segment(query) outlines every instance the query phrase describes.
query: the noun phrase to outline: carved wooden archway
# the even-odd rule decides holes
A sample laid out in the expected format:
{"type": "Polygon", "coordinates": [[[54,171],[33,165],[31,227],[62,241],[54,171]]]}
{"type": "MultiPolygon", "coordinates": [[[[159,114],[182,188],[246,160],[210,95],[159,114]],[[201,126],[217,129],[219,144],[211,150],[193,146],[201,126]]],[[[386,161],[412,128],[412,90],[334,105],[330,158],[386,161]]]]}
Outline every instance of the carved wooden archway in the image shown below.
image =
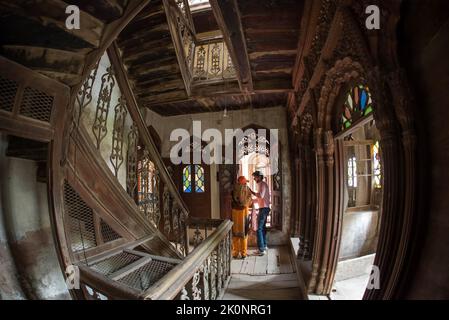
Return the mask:
{"type": "Polygon", "coordinates": [[[317,164],[316,180],[318,197],[315,221],[316,222],[311,279],[308,286],[308,291],[318,294],[329,294],[335,273],[338,254],[338,239],[341,231],[342,195],[342,161],[338,161],[341,154],[341,146],[334,139],[332,128],[332,121],[338,98],[343,87],[356,82],[367,84],[371,91],[374,104],[374,118],[381,137],[380,143],[383,154],[383,174],[384,180],[383,191],[387,196],[383,197],[382,208],[382,224],[380,231],[377,252],[374,264],[380,269],[380,289],[366,291],[364,299],[389,299],[394,297],[405,278],[406,263],[411,255],[412,229],[415,222],[414,192],[416,176],[415,148],[415,135],[410,105],[411,101],[405,78],[397,68],[392,72],[385,72],[373,64],[370,53],[365,45],[364,37],[353,17],[346,8],[339,8],[333,20],[331,30],[320,60],[321,67],[317,67],[312,77],[299,109],[302,115],[308,103],[314,105],[317,111],[314,117],[314,142],[317,164]]]}

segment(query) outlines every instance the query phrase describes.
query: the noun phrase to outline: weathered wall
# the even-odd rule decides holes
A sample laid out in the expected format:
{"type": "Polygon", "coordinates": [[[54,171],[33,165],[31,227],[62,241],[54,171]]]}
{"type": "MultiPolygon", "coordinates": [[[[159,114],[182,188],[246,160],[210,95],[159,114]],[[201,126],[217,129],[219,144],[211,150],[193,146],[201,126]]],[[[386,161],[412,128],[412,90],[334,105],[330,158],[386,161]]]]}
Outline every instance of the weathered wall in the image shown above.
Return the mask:
{"type": "Polygon", "coordinates": [[[417,101],[416,108],[421,146],[421,160],[425,180],[422,183],[425,194],[421,212],[425,219],[419,227],[421,232],[417,241],[417,247],[418,255],[412,268],[405,292],[405,298],[418,299],[449,299],[449,293],[449,172],[448,168],[449,158],[449,131],[447,127],[449,116],[448,100],[449,76],[449,1],[445,0],[423,1],[414,1],[410,0],[404,2],[401,23],[400,27],[402,62],[407,71],[416,94],[417,101]]]}
{"type": "MultiPolygon", "coordinates": [[[[162,139],[162,157],[170,157],[170,149],[176,142],[170,142],[170,133],[177,128],[182,128],[192,132],[192,121],[201,121],[201,125],[202,131],[211,128],[218,129],[224,138],[224,129],[232,129],[243,128],[251,124],[253,124],[270,129],[279,129],[280,155],[282,163],[282,189],[283,223],[282,232],[278,232],[274,231],[268,234],[268,241],[270,245],[281,244],[287,243],[289,235],[291,204],[291,169],[288,142],[288,137],[286,112],[284,107],[274,107],[260,110],[251,110],[229,111],[226,118],[223,117],[223,112],[205,113],[167,117],[162,117],[150,111],[146,111],[146,121],[148,126],[152,125],[162,139]]],[[[212,178],[211,183],[212,217],[219,217],[219,195],[218,181],[212,178]]],[[[215,177],[214,176],[211,169],[211,177],[215,177]]]]}
{"type": "Polygon", "coordinates": [[[366,210],[360,209],[362,210],[349,211],[345,212],[343,218],[342,235],[340,247],[339,260],[344,260],[358,257],[373,253],[377,245],[378,232],[379,228],[379,216],[378,211],[366,210]]]}
{"type": "Polygon", "coordinates": [[[34,161],[5,157],[7,142],[6,136],[0,133],[0,192],[1,196],[0,217],[0,299],[63,299],[70,298],[65,283],[57,257],[55,245],[53,241],[49,212],[46,184],[37,182],[36,177],[37,165],[34,161]]]}
{"type": "MultiPolygon", "coordinates": [[[[82,114],[81,122],[86,129],[94,145],[96,144],[96,139],[92,129],[95,122],[96,115],[102,81],[102,76],[107,73],[107,70],[111,65],[107,54],[104,54],[100,61],[95,81],[92,90],[92,100],[85,108],[82,114]]],[[[115,79],[115,84],[112,91],[108,115],[106,121],[106,129],[105,136],[102,140],[100,146],[100,152],[102,157],[110,169],[114,174],[114,168],[110,160],[112,148],[113,138],[114,121],[115,109],[118,104],[121,97],[121,92],[116,79],[115,79]]],[[[122,150],[123,162],[119,168],[117,178],[126,191],[126,155],[128,147],[128,136],[132,122],[131,116],[127,112],[123,134],[123,148],[122,150]]]]}

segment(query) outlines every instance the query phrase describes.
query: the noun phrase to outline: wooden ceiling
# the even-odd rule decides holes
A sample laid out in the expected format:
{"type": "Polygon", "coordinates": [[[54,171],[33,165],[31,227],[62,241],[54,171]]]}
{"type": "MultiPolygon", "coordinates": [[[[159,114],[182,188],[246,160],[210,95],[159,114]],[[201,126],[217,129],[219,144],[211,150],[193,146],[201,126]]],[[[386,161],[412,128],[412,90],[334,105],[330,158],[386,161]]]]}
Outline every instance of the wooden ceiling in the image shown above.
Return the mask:
{"type": "MultiPolygon", "coordinates": [[[[210,0],[211,8],[193,12],[192,18],[197,35],[207,35],[217,31],[223,34],[240,79],[209,83],[193,84],[189,95],[185,87],[163,3],[173,0],[153,0],[130,22],[117,39],[117,44],[122,53],[122,59],[127,69],[129,78],[140,106],[147,107],[164,116],[193,113],[222,111],[225,107],[230,110],[249,108],[261,108],[279,106],[286,106],[288,93],[292,91],[292,69],[296,56],[302,12],[303,0],[234,0],[224,1],[210,0]]],[[[1,17],[0,54],[46,75],[70,85],[80,82],[86,54],[98,48],[106,25],[122,16],[126,5],[133,3],[128,0],[99,0],[94,2],[85,0],[65,1],[55,0],[37,7],[24,0],[15,2],[0,0],[1,17]],[[61,8],[65,7],[65,3],[77,4],[82,11],[83,21],[90,27],[77,32],[67,32],[63,19],[66,15],[61,8]]]]}
{"type": "MultiPolygon", "coordinates": [[[[118,44],[123,53],[124,60],[139,103],[164,116],[222,111],[225,107],[229,110],[251,108],[265,108],[277,106],[286,106],[288,94],[293,90],[292,79],[292,71],[296,58],[303,5],[303,1],[293,0],[267,0],[223,1],[211,2],[211,8],[191,13],[197,35],[207,35],[220,31],[224,36],[236,33],[235,29],[242,34],[241,43],[234,41],[226,42],[237,58],[242,57],[248,61],[247,73],[251,83],[250,89],[244,88],[240,80],[240,87],[237,82],[202,84],[200,88],[193,86],[190,97],[186,92],[173,45],[171,41],[166,19],[164,14],[162,1],[158,0],[151,2],[148,6],[125,30],[120,37],[118,44]],[[232,4],[231,11],[222,5],[232,4]],[[224,19],[216,18],[218,14],[224,19]]],[[[239,63],[233,58],[234,63],[239,68],[239,63]]],[[[242,66],[238,71],[246,72],[242,66]]]]}
{"type": "Polygon", "coordinates": [[[254,90],[284,89],[287,90],[292,88],[292,70],[295,62],[298,43],[300,22],[303,4],[303,1],[293,0],[246,0],[237,2],[240,13],[242,27],[246,42],[247,53],[249,59],[254,90]]]}

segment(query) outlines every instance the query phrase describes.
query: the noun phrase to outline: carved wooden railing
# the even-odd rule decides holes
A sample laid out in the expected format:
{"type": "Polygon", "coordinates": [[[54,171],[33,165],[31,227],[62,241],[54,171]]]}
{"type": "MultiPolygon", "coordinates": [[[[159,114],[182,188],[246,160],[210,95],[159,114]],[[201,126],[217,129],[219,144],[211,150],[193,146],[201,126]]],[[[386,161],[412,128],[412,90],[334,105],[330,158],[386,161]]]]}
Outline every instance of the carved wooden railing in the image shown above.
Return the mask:
{"type": "Polygon", "coordinates": [[[219,226],[224,220],[219,219],[215,219],[199,218],[189,217],[188,224],[189,239],[189,243],[195,248],[211,235],[219,226]]]}
{"type": "Polygon", "coordinates": [[[222,38],[216,38],[202,41],[198,40],[193,25],[187,0],[163,0],[167,18],[171,34],[187,93],[190,95],[192,85],[196,84],[203,81],[209,82],[216,81],[235,80],[237,77],[235,68],[225,42],[222,38]]]}
{"type": "MultiPolygon", "coordinates": [[[[126,192],[128,197],[124,202],[132,201],[142,217],[136,218],[146,224],[150,223],[168,238],[175,249],[183,256],[188,254],[188,244],[186,228],[186,223],[189,213],[175,185],[147,128],[130,88],[117,47],[113,45],[97,64],[78,94],[75,105],[75,113],[73,129],[75,133],[70,140],[75,149],[80,150],[91,144],[90,153],[97,154],[95,162],[103,162],[103,168],[109,168],[110,173],[104,172],[105,177],[112,174],[116,181],[108,183],[122,188],[126,198],[126,192]],[[75,142],[82,137],[82,141],[75,142]]],[[[71,151],[71,163],[75,162],[77,152],[71,151]]],[[[73,171],[77,171],[77,165],[72,163],[73,171]]]]}
{"type": "Polygon", "coordinates": [[[209,221],[204,220],[199,223],[216,229],[205,239],[183,260],[162,257],[151,255],[139,250],[139,246],[151,239],[128,243],[114,250],[91,259],[84,263],[76,264],[80,271],[80,290],[88,299],[132,299],[171,300],[175,299],[186,300],[212,300],[219,299],[224,293],[231,275],[231,236],[232,222],[228,220],[224,221],[213,220],[209,221]]]}
{"type": "Polygon", "coordinates": [[[203,81],[219,80],[221,81],[229,79],[236,79],[236,71],[226,45],[223,38],[219,38],[200,42],[196,44],[193,64],[192,68],[193,78],[194,82],[203,81]]]}

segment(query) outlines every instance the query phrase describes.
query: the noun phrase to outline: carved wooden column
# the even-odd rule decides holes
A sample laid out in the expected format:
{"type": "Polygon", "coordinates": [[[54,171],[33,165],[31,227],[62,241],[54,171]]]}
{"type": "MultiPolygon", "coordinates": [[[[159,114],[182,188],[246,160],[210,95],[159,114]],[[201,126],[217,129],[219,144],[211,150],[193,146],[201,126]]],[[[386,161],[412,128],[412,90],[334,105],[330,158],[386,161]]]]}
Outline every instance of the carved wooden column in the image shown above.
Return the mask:
{"type": "Polygon", "coordinates": [[[324,171],[324,194],[322,198],[324,207],[323,210],[324,215],[322,228],[324,228],[323,232],[324,240],[322,247],[322,255],[316,290],[316,294],[323,294],[325,279],[328,268],[329,254],[332,243],[332,232],[334,212],[334,163],[335,165],[334,156],[334,141],[333,134],[330,130],[323,133],[324,171]]]}
{"type": "Polygon", "coordinates": [[[396,259],[390,280],[387,286],[384,298],[386,297],[391,298],[396,290],[399,281],[399,277],[403,272],[405,268],[406,258],[411,246],[416,201],[415,197],[416,191],[417,162],[416,155],[416,136],[414,120],[412,109],[413,98],[402,70],[398,70],[390,74],[388,78],[389,87],[392,93],[393,103],[401,130],[402,146],[403,152],[402,165],[403,169],[402,174],[404,197],[402,197],[403,201],[403,212],[399,242],[396,254],[396,259]]]}
{"type": "Polygon", "coordinates": [[[318,277],[320,270],[319,268],[321,264],[323,237],[323,226],[325,221],[326,203],[325,197],[326,177],[326,157],[324,149],[323,136],[323,131],[320,127],[314,133],[317,168],[317,199],[316,222],[316,226],[314,238],[315,238],[313,249],[312,264],[312,271],[310,281],[308,285],[308,292],[315,292],[318,281],[318,277]]]}
{"type": "Polygon", "coordinates": [[[300,173],[299,166],[299,161],[297,149],[293,150],[294,157],[293,177],[294,175],[293,186],[293,209],[292,207],[293,212],[291,220],[292,226],[292,237],[299,237],[300,235],[299,227],[300,222],[299,199],[299,177],[300,173]]]}
{"type": "Polygon", "coordinates": [[[304,252],[303,256],[306,261],[312,258],[312,251],[314,244],[315,219],[316,209],[316,161],[314,152],[310,146],[306,146],[305,151],[305,168],[307,185],[306,192],[306,208],[305,206],[306,214],[306,219],[305,242],[304,252]]]}
{"type": "Polygon", "coordinates": [[[382,218],[382,231],[379,236],[377,253],[373,264],[379,268],[380,280],[380,288],[375,290],[368,290],[365,292],[364,299],[384,299],[392,273],[391,262],[395,260],[397,253],[398,236],[400,238],[401,228],[397,227],[402,220],[402,210],[400,200],[403,198],[404,192],[401,185],[401,176],[403,175],[400,164],[402,159],[401,155],[402,153],[399,136],[398,128],[393,110],[394,107],[390,104],[390,100],[386,94],[386,89],[382,84],[382,76],[376,74],[374,80],[370,82],[376,86],[374,91],[376,108],[374,111],[374,116],[381,138],[380,143],[380,147],[382,151],[383,183],[382,218]]]}
{"type": "Polygon", "coordinates": [[[305,241],[305,225],[306,221],[305,202],[306,183],[305,170],[304,148],[301,143],[298,147],[298,157],[297,166],[298,170],[297,197],[297,203],[298,219],[297,223],[299,238],[299,248],[297,254],[298,258],[302,258],[304,253],[305,241]]]}

